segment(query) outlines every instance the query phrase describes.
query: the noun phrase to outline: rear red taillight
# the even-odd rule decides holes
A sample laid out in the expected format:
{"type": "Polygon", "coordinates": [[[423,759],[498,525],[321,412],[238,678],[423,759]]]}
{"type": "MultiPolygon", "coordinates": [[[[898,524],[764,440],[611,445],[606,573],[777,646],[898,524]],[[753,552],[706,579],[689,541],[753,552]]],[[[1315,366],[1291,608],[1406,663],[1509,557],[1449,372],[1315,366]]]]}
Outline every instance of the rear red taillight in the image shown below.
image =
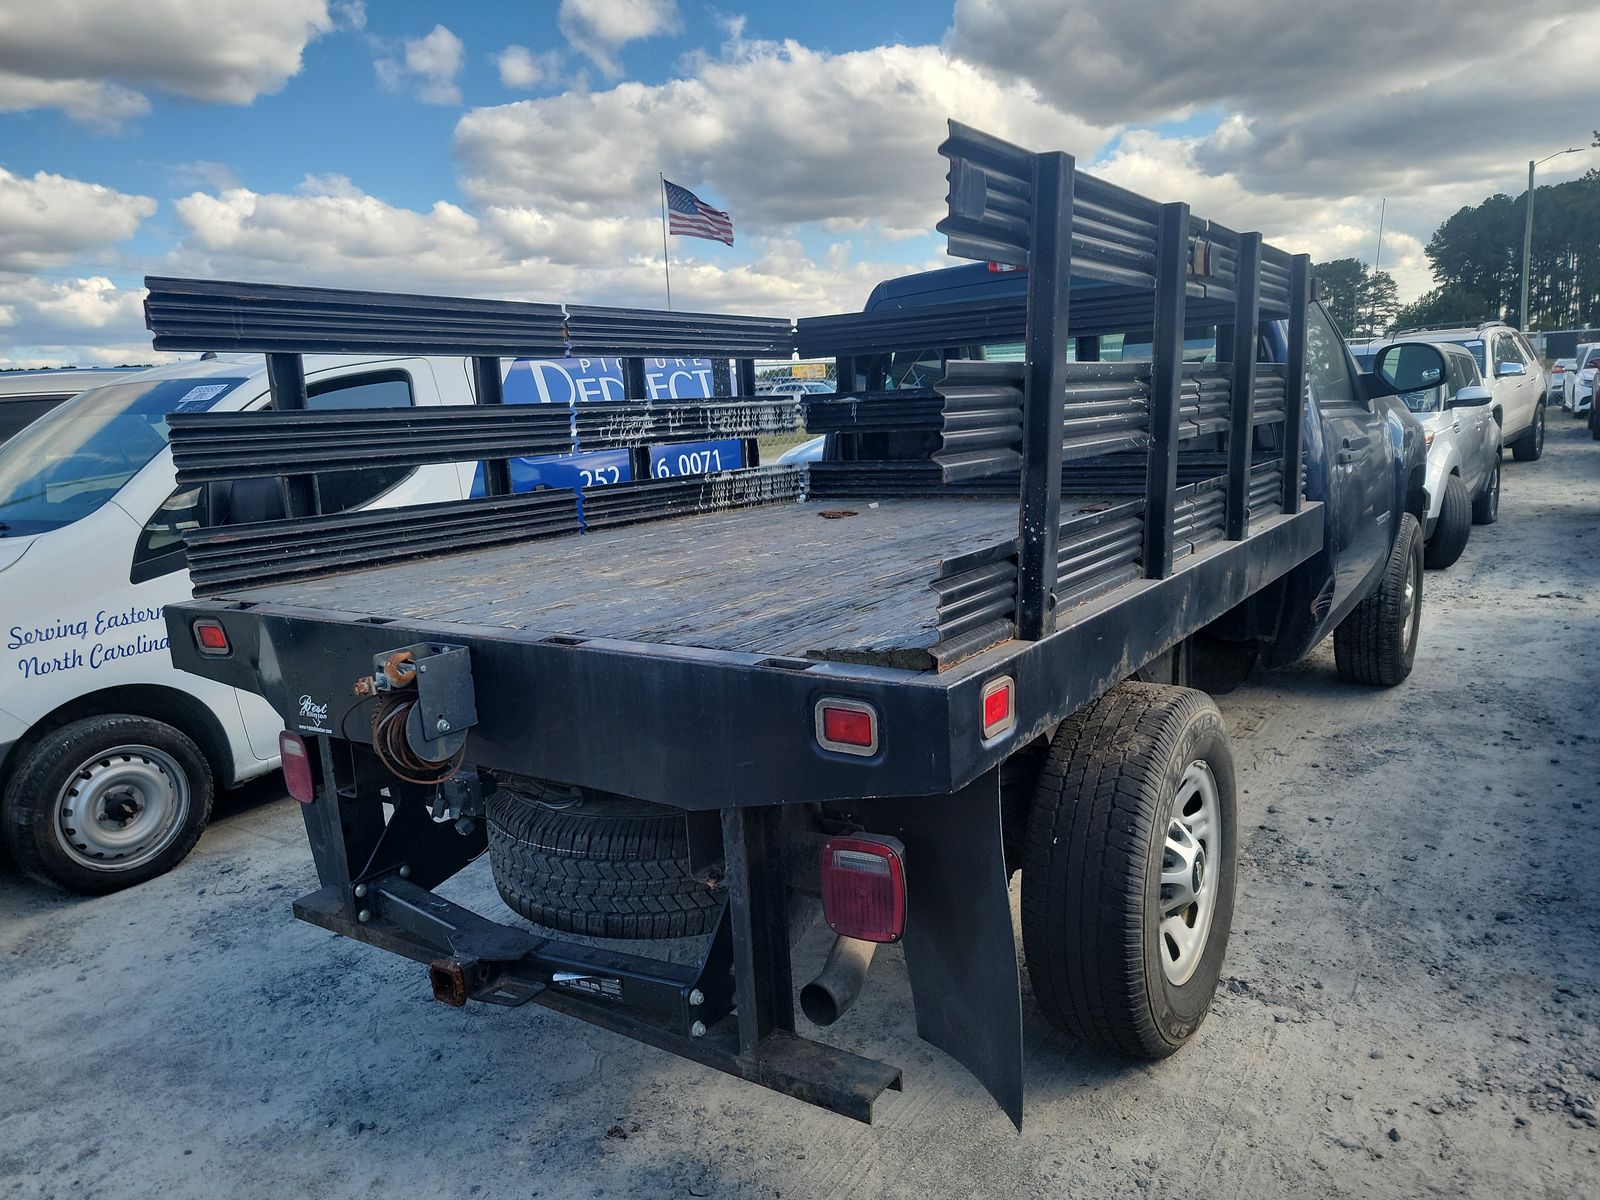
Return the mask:
{"type": "Polygon", "coordinates": [[[286,730],[279,733],[279,744],[282,768],[287,789],[290,795],[304,805],[314,802],[315,790],[311,765],[307,747],[303,739],[295,733],[286,730]]]}
{"type": "Polygon", "coordinates": [[[213,620],[197,620],[191,625],[196,644],[201,653],[211,656],[221,656],[229,654],[231,650],[227,634],[220,622],[213,620]]]}
{"type": "Polygon", "coordinates": [[[862,756],[875,755],[879,748],[878,716],[875,709],[865,702],[840,698],[826,698],[817,702],[815,710],[815,729],[817,740],[825,749],[840,753],[862,756]]]}
{"type": "Polygon", "coordinates": [[[1007,676],[992,681],[984,687],[981,694],[982,714],[982,738],[987,741],[1009,731],[1015,724],[1015,686],[1011,677],[1007,676]]]}
{"type": "Polygon", "coordinates": [[[906,917],[906,894],[902,844],[892,837],[865,834],[828,839],[822,850],[821,881],[825,917],[830,927],[841,936],[879,943],[897,942],[903,937],[906,917]]]}

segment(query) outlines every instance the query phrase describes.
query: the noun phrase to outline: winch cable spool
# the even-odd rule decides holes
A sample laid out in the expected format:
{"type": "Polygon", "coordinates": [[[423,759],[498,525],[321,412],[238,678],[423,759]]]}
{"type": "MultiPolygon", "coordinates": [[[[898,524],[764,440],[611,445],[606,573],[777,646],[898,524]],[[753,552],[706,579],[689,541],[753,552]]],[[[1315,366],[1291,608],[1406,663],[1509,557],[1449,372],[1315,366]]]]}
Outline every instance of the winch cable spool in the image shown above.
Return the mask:
{"type": "Polygon", "coordinates": [[[364,687],[365,679],[356,685],[356,693],[372,695],[375,700],[371,729],[373,750],[385,768],[393,775],[403,781],[423,786],[438,786],[455,775],[464,761],[466,746],[465,739],[454,756],[447,760],[425,759],[413,749],[406,732],[408,721],[418,701],[414,687],[416,672],[410,652],[401,652],[391,657],[381,668],[391,686],[386,690],[364,687]]]}

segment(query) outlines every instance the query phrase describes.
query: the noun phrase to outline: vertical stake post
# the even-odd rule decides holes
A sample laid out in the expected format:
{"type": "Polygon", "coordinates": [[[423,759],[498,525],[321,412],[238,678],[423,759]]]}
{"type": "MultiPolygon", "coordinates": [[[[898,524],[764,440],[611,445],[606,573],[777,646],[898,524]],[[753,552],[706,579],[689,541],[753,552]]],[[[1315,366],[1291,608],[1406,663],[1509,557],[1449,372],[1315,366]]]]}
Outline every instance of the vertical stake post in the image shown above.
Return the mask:
{"type": "Polygon", "coordinates": [[[1298,512],[1301,506],[1301,480],[1302,442],[1306,397],[1306,344],[1308,307],[1311,301],[1309,255],[1297,255],[1292,258],[1290,267],[1288,337],[1285,374],[1285,413],[1282,462],[1283,512],[1289,515],[1298,512]]]}
{"type": "Polygon", "coordinates": [[[1179,408],[1184,344],[1190,213],[1187,204],[1163,204],[1158,215],[1150,409],[1150,436],[1145,513],[1144,573],[1147,578],[1160,579],[1170,576],[1173,559],[1173,531],[1179,439],[1179,408]]]}
{"type": "Polygon", "coordinates": [[[1031,227],[1030,231],[1020,515],[1017,631],[1019,639],[1039,640],[1053,632],[1063,454],[1063,421],[1067,363],[1065,354],[1071,283],[1071,233],[1074,187],[1074,161],[1070,155],[1057,152],[1036,155],[1033,163],[1031,227]]]}
{"type": "Polygon", "coordinates": [[[1242,540],[1248,531],[1251,453],[1253,445],[1254,400],[1259,316],[1260,268],[1262,239],[1259,233],[1240,234],[1235,290],[1235,310],[1232,329],[1230,384],[1231,388],[1231,409],[1228,442],[1228,468],[1225,507],[1225,537],[1231,540],[1242,540]]]}

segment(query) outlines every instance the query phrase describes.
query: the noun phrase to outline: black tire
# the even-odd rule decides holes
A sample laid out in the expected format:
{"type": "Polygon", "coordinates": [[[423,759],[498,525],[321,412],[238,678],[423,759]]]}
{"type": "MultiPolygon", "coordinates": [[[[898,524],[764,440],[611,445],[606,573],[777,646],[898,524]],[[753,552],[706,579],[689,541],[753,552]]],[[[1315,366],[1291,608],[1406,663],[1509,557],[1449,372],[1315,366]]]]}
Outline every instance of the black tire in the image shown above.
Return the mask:
{"type": "Polygon", "coordinates": [[[1441,504],[1440,514],[1432,536],[1425,541],[1425,566],[1430,569],[1443,569],[1452,565],[1459,559],[1467,544],[1472,526],[1472,503],[1459,476],[1453,475],[1447,477],[1441,504]]]}
{"type": "Polygon", "coordinates": [[[190,853],[209,820],[214,793],[212,768],[195,742],[179,730],[155,719],[129,715],[107,715],[81,719],[49,732],[24,753],[0,797],[0,832],[18,868],[34,879],[85,894],[105,894],[138,884],[167,872],[190,853]],[[147,837],[112,846],[125,831],[138,832],[140,819],[160,815],[159,805],[171,803],[170,818],[149,828],[147,837]],[[68,824],[86,815],[80,804],[98,813],[96,831],[68,824]],[[162,787],[170,788],[169,799],[155,798],[162,787]],[[157,789],[147,795],[139,786],[157,789]]]}
{"type": "Polygon", "coordinates": [[[1334,630],[1335,663],[1340,677],[1347,681],[1374,686],[1396,686],[1411,673],[1418,638],[1422,600],[1423,547],[1420,526],[1414,515],[1406,512],[1401,518],[1388,560],[1376,586],[1334,630]],[[1411,596],[1407,596],[1407,581],[1411,582],[1411,596]]]}
{"type": "Polygon", "coordinates": [[[1472,522],[1477,525],[1489,525],[1497,522],[1502,480],[1501,469],[1501,454],[1498,448],[1491,477],[1483,490],[1472,500],[1472,522]]]}
{"type": "Polygon", "coordinates": [[[1533,424],[1513,445],[1514,458],[1518,461],[1531,462],[1540,459],[1544,447],[1546,406],[1541,400],[1537,406],[1533,424]]]}
{"type": "Polygon", "coordinates": [[[586,798],[557,811],[513,791],[502,790],[492,795],[487,808],[487,837],[492,875],[505,904],[526,918],[553,930],[601,937],[647,939],[684,937],[708,933],[715,925],[723,894],[689,875],[687,837],[681,812],[625,798],[586,798]]]}
{"type": "Polygon", "coordinates": [[[1600,441],[1600,405],[1592,402],[1588,414],[1588,424],[1592,440],[1600,441]]]}
{"type": "Polygon", "coordinates": [[[1192,1036],[1209,1009],[1225,956],[1233,908],[1237,831],[1234,766],[1226,728],[1211,698],[1192,689],[1126,682],[1064,720],[1052,739],[1031,803],[1021,889],[1021,918],[1026,961],[1035,997],[1048,1021],[1065,1032],[1112,1052],[1150,1060],[1172,1054],[1192,1036]],[[1209,881],[1216,890],[1210,920],[1187,978],[1174,984],[1162,962],[1171,955],[1161,926],[1164,889],[1161,877],[1172,805],[1188,769],[1203,762],[1215,785],[1220,836],[1212,839],[1209,881]]]}

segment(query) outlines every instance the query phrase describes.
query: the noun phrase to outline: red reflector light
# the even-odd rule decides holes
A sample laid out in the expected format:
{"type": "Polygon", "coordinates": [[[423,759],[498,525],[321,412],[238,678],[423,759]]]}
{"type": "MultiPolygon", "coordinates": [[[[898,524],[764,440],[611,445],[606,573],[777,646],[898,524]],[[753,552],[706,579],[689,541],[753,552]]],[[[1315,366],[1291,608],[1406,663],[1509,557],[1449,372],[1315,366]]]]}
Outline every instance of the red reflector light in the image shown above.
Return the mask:
{"type": "Polygon", "coordinates": [[[1015,725],[1014,682],[1010,676],[996,679],[985,685],[981,694],[982,716],[982,736],[984,740],[990,740],[1010,730],[1015,725]]]}
{"type": "Polygon", "coordinates": [[[287,789],[291,796],[303,804],[311,804],[316,796],[308,751],[304,740],[296,734],[286,730],[279,733],[279,744],[282,768],[287,789]]]}
{"type": "Polygon", "coordinates": [[[196,620],[192,627],[197,646],[204,653],[212,655],[224,655],[229,653],[231,649],[226,631],[219,622],[212,620],[196,620]]]}
{"type": "Polygon", "coordinates": [[[870,756],[877,753],[879,746],[878,719],[875,708],[864,702],[839,698],[827,698],[817,702],[815,713],[815,729],[818,742],[827,750],[860,756],[870,756]]]}
{"type": "Polygon", "coordinates": [[[906,915],[906,894],[902,843],[892,837],[864,834],[831,839],[823,845],[821,868],[822,893],[825,916],[830,927],[842,936],[880,943],[898,942],[904,934],[906,915]]]}

